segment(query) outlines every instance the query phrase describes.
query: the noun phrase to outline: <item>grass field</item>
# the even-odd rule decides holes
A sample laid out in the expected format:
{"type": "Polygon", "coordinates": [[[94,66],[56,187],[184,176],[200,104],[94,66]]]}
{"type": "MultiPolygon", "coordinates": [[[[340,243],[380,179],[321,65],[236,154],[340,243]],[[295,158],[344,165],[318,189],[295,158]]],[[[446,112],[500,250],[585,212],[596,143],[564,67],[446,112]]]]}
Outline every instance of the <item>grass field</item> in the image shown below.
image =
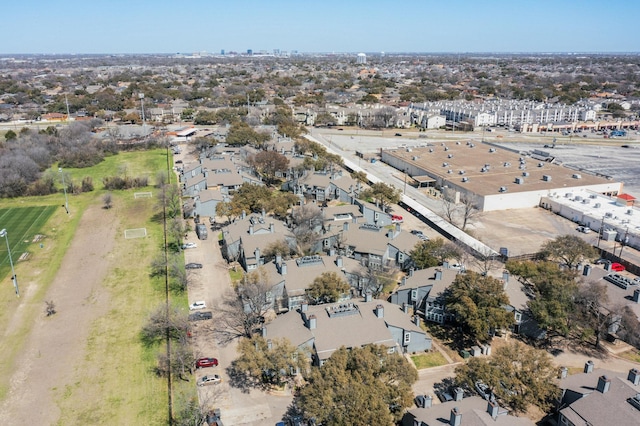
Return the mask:
{"type": "Polygon", "coordinates": [[[434,351],[434,352],[417,355],[412,355],[411,358],[415,365],[417,370],[428,368],[435,367],[447,364],[446,359],[438,351],[434,351]]]}
{"type": "MultiPolygon", "coordinates": [[[[35,206],[30,207],[0,208],[0,229],[6,229],[6,237],[8,241],[12,259],[14,264],[18,262],[20,257],[23,253],[27,252],[31,244],[38,244],[33,240],[37,234],[41,234],[44,226],[58,206],[35,206]]],[[[3,282],[5,277],[10,276],[10,261],[6,241],[0,241],[0,282],[3,282]]]]}
{"type": "MultiPolygon", "coordinates": [[[[104,212],[119,217],[118,236],[122,236],[125,228],[147,227],[148,237],[131,240],[119,239],[112,254],[118,266],[109,273],[103,284],[110,294],[108,312],[90,325],[90,339],[86,342],[85,359],[75,367],[76,381],[56,389],[55,399],[61,411],[60,424],[167,424],[167,381],[153,375],[157,348],[144,348],[140,341],[139,332],[151,311],[164,301],[164,286],[148,276],[151,259],[159,253],[163,245],[162,224],[154,220],[156,197],[135,199],[132,193],[142,191],[156,192],[156,188],[149,187],[126,191],[112,191],[114,208],[104,212]]],[[[126,170],[128,176],[148,176],[150,184],[154,184],[157,171],[167,169],[166,149],[122,153],[109,157],[97,166],[84,169],[64,169],[65,173],[78,183],[87,175],[93,179],[96,191],[77,195],[69,195],[69,215],[61,208],[62,194],[6,200],[0,210],[0,229],[7,228],[13,262],[25,251],[33,252],[28,261],[16,264],[17,277],[37,283],[29,304],[23,304],[5,284],[0,290],[0,328],[5,329],[20,308],[24,319],[9,336],[6,332],[0,344],[3,350],[3,361],[0,365],[0,400],[5,397],[14,364],[37,317],[41,315],[45,295],[73,238],[83,212],[88,206],[102,203],[102,179],[107,176],[120,175],[126,170]],[[42,248],[32,240],[37,233],[45,235],[42,248]]],[[[0,241],[0,280],[2,284],[11,283],[7,278],[10,270],[5,242],[0,241]]],[[[194,383],[179,382],[174,385],[174,395],[196,396],[194,383]]],[[[187,294],[172,296],[172,304],[187,307],[187,294]]]]}

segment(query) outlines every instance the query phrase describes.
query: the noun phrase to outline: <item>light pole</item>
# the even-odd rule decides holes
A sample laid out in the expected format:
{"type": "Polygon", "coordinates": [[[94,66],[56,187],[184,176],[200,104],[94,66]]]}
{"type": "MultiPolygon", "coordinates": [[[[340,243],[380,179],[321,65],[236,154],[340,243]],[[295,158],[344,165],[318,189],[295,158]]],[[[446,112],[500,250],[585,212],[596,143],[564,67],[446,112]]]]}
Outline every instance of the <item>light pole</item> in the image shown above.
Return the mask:
{"type": "Polygon", "coordinates": [[[7,248],[12,274],[12,279],[15,290],[17,297],[20,297],[18,284],[17,279],[15,272],[11,254],[10,247],[8,239],[8,235],[6,229],[2,229],[1,231],[0,229],[0,237],[4,237],[6,241],[7,248]]]}
{"type": "Polygon", "coordinates": [[[144,93],[139,93],[139,98],[141,101],[141,109],[143,125],[143,136],[146,136],[145,132],[146,128],[146,122],[144,108],[144,93]]]}
{"type": "Polygon", "coordinates": [[[66,189],[66,185],[65,183],[63,170],[60,166],[58,171],[61,175],[62,179],[63,189],[65,198],[65,202],[64,206],[67,214],[69,214],[68,203],[68,199],[66,189]]]}

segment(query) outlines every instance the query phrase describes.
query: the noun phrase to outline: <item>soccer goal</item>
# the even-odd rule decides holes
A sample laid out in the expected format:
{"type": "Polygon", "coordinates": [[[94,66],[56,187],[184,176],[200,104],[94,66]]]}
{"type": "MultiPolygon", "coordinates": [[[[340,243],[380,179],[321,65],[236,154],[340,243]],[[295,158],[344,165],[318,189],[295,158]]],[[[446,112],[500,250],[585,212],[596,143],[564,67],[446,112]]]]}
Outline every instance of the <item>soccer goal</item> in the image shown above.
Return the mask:
{"type": "Polygon", "coordinates": [[[133,229],[127,229],[124,231],[125,239],[141,238],[146,237],[147,233],[146,228],[137,228],[133,229]]]}
{"type": "Polygon", "coordinates": [[[151,198],[152,196],[152,192],[138,192],[134,193],[134,198],[151,198]]]}

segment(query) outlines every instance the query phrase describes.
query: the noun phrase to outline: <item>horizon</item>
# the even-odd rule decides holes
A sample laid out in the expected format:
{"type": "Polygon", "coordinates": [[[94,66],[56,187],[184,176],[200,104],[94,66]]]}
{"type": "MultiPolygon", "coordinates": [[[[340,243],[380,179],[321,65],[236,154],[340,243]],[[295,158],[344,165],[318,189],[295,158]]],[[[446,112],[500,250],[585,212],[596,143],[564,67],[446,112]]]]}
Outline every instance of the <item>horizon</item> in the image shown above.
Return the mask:
{"type": "Polygon", "coordinates": [[[606,4],[592,0],[541,0],[524,7],[510,0],[491,0],[482,4],[469,0],[455,0],[445,4],[420,1],[401,5],[387,0],[351,1],[326,0],[321,4],[309,5],[290,0],[223,2],[219,0],[191,0],[178,4],[169,0],[129,2],[125,0],[113,0],[106,5],[101,2],[23,0],[2,5],[5,16],[4,31],[12,36],[3,40],[2,55],[117,55],[218,53],[222,50],[241,53],[262,51],[303,52],[307,54],[322,54],[355,52],[407,52],[441,54],[517,54],[597,54],[637,53],[640,33],[636,17],[640,15],[640,3],[629,0],[612,0],[606,4]]]}

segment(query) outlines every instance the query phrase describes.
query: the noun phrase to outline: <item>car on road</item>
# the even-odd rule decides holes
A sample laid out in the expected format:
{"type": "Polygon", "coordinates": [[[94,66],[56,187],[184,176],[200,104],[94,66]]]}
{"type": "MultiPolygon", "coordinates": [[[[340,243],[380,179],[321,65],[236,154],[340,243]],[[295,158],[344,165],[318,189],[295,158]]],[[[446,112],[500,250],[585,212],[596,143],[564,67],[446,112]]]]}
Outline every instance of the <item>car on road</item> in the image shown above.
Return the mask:
{"type": "Polygon", "coordinates": [[[191,243],[186,243],[182,245],[182,249],[184,249],[197,248],[197,244],[193,242],[189,242],[191,243]]]}
{"type": "Polygon", "coordinates": [[[204,311],[198,311],[191,314],[189,314],[188,319],[190,321],[197,321],[208,320],[212,319],[212,312],[208,311],[202,312],[204,311]]]}
{"type": "Polygon", "coordinates": [[[185,265],[185,269],[200,269],[204,266],[200,263],[188,263],[185,265]]]}
{"type": "Polygon", "coordinates": [[[196,368],[200,368],[213,367],[218,366],[218,361],[216,358],[206,357],[202,357],[204,358],[199,358],[196,362],[196,368]]]}
{"type": "Polygon", "coordinates": [[[399,137],[403,135],[400,133],[395,133],[395,136],[399,137]]]}
{"type": "Polygon", "coordinates": [[[189,305],[189,309],[192,310],[196,310],[205,309],[206,307],[206,302],[204,301],[196,301],[189,305]]]}
{"type": "Polygon", "coordinates": [[[204,376],[197,380],[197,385],[199,386],[203,386],[211,384],[217,384],[222,382],[222,378],[218,375],[214,375],[208,375],[204,376]]]}

